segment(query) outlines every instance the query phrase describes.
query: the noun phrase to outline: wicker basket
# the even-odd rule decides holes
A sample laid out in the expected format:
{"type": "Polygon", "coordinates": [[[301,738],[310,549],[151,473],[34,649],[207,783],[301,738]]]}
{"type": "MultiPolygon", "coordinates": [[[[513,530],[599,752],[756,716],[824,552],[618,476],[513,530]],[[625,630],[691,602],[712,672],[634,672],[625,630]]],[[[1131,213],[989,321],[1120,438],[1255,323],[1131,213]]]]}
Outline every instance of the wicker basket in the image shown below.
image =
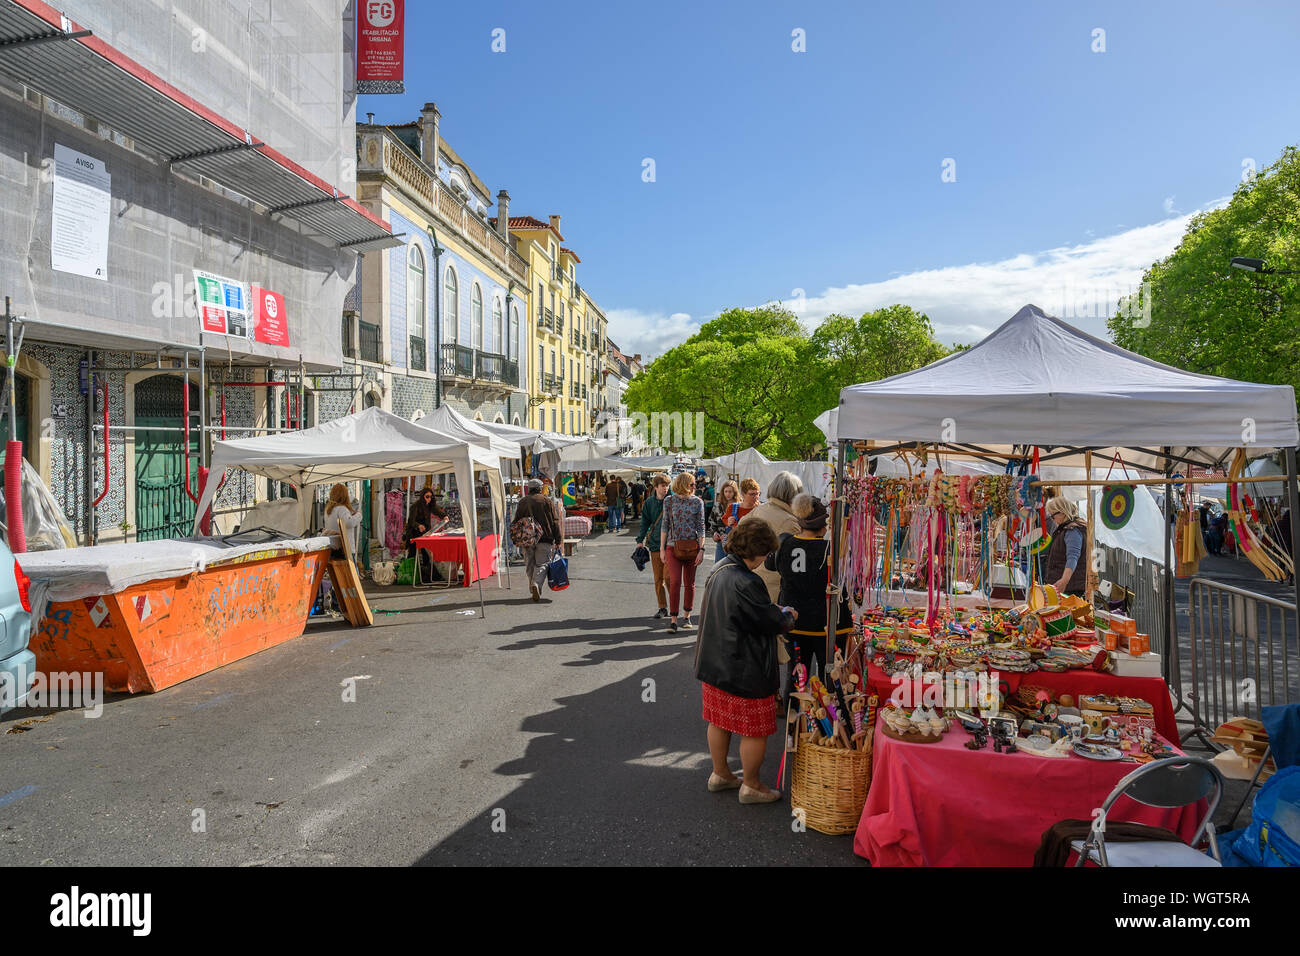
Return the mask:
{"type": "Polygon", "coordinates": [[[857,829],[870,785],[872,749],[852,750],[820,746],[813,743],[811,735],[803,734],[794,755],[791,794],[793,808],[804,810],[806,825],[820,832],[835,835],[851,833],[857,829]]]}

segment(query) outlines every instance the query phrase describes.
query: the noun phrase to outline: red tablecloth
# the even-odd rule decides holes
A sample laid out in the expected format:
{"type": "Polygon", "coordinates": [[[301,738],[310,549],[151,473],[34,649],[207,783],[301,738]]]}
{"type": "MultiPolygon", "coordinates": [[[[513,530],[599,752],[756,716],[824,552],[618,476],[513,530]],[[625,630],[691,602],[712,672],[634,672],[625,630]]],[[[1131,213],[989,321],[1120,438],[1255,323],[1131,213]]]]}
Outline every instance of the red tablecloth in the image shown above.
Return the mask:
{"type": "Polygon", "coordinates": [[[577,516],[586,517],[594,521],[605,521],[608,516],[608,509],[586,509],[566,508],[566,516],[577,516]]]}
{"type": "MultiPolygon", "coordinates": [[[[994,752],[991,741],[981,752],[963,747],[970,735],[957,726],[935,744],[904,743],[885,736],[879,723],[874,740],[872,780],[854,843],[854,851],[875,865],[934,866],[1030,866],[1045,830],[1062,819],[1089,819],[1118,781],[1139,765],[1125,762],[1098,762],[1075,756],[1062,759],[994,752]]],[[[1167,827],[1189,840],[1199,817],[1195,807],[1166,810],[1150,808],[1123,797],[1112,810],[1114,819],[1167,827]]]]}
{"type": "Polygon", "coordinates": [[[442,562],[456,562],[464,571],[464,586],[468,587],[472,583],[496,573],[500,538],[496,535],[486,535],[478,538],[476,550],[477,558],[477,575],[468,566],[468,555],[465,536],[461,534],[436,534],[411,539],[415,546],[428,552],[432,560],[442,562]]]}
{"type": "MultiPolygon", "coordinates": [[[[1076,699],[1083,694],[1100,694],[1138,698],[1151,703],[1157,732],[1167,740],[1178,741],[1179,733],[1167,684],[1161,677],[1123,677],[1083,668],[1056,673],[1041,671],[1026,673],[1000,673],[999,679],[1007,683],[1010,695],[1014,695],[1024,682],[1049,689],[1057,696],[1064,693],[1073,695],[1076,699]]],[[[869,665],[869,683],[882,702],[889,698],[895,685],[876,664],[872,661],[869,665]]]]}

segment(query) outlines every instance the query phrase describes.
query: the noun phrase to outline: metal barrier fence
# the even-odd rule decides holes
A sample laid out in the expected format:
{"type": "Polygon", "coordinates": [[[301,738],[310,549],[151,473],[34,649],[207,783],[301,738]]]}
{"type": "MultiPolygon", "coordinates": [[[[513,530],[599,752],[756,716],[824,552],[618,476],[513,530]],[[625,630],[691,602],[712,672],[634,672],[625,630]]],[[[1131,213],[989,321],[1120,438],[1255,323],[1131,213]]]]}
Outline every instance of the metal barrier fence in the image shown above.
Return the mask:
{"type": "Polygon", "coordinates": [[[1261,707],[1300,702],[1300,656],[1297,652],[1297,610],[1295,604],[1198,577],[1189,582],[1190,649],[1185,645],[1181,652],[1189,658],[1181,662],[1184,681],[1183,700],[1192,713],[1193,727],[1183,738],[1197,735],[1207,738],[1219,724],[1236,715],[1259,719],[1261,707]]]}
{"type": "Polygon", "coordinates": [[[1127,551],[1102,546],[1104,565],[1097,568],[1098,579],[1112,582],[1132,593],[1127,614],[1135,619],[1138,630],[1149,635],[1152,649],[1164,657],[1168,655],[1169,641],[1165,626],[1165,607],[1162,589],[1164,564],[1138,557],[1127,551]]]}

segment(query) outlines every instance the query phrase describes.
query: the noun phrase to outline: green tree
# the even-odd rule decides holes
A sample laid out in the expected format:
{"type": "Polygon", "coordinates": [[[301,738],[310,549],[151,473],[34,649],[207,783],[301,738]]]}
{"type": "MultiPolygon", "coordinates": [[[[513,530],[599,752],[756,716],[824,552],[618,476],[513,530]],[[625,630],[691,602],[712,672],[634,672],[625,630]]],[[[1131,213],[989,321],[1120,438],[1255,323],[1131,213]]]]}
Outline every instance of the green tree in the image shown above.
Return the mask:
{"type": "Polygon", "coordinates": [[[837,403],[841,387],[914,369],[944,356],[948,351],[934,340],[929,318],[905,305],[893,305],[856,318],[830,316],[810,336],[792,313],[780,306],[728,310],[703,326],[693,337],[658,358],[628,386],[626,403],[638,412],[703,412],[705,417],[704,443],[706,456],[728,454],[753,446],[772,458],[801,459],[811,456],[825,439],[812,420],[837,403]]]}
{"type": "Polygon", "coordinates": [[[1107,324],[1115,342],[1122,347],[1187,370],[1268,384],[1289,384],[1300,389],[1300,364],[1295,360],[1300,342],[1300,284],[1295,276],[1252,274],[1229,267],[1234,256],[1264,258],[1273,269],[1300,268],[1300,149],[1288,147],[1279,160],[1237,188],[1227,206],[1194,216],[1176,250],[1146,270],[1142,292],[1121,306],[1107,324]]]}

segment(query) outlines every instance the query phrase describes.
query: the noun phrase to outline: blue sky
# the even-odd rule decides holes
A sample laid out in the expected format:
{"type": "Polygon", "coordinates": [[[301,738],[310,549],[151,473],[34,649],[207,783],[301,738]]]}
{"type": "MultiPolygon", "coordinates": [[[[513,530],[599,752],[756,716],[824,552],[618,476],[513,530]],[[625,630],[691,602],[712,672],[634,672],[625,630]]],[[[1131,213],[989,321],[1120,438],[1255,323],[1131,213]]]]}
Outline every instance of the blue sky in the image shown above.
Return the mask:
{"type": "Polygon", "coordinates": [[[426,100],[439,104],[443,133],[492,190],[509,189],[513,214],[561,214],[567,243],[582,257],[580,280],[607,312],[616,341],[627,351],[659,353],[722,309],[778,299],[793,302],[810,326],[833,310],[853,314],[898,300],[928,311],[943,341],[974,341],[1030,300],[1100,335],[1102,304],[1130,290],[1150,261],[1173,250],[1189,214],[1229,197],[1249,159],[1262,168],[1300,138],[1300,4],[940,2],[690,3],[446,4],[408,0],[405,96],[361,96],[357,109],[393,123],[413,119],[426,100]],[[490,49],[495,28],[505,29],[505,53],[490,49]],[[642,181],[643,159],[655,161],[655,182],[642,181]],[[954,160],[955,182],[941,181],[945,159],[954,160]],[[795,29],[804,31],[806,52],[793,52],[795,29]]]}

